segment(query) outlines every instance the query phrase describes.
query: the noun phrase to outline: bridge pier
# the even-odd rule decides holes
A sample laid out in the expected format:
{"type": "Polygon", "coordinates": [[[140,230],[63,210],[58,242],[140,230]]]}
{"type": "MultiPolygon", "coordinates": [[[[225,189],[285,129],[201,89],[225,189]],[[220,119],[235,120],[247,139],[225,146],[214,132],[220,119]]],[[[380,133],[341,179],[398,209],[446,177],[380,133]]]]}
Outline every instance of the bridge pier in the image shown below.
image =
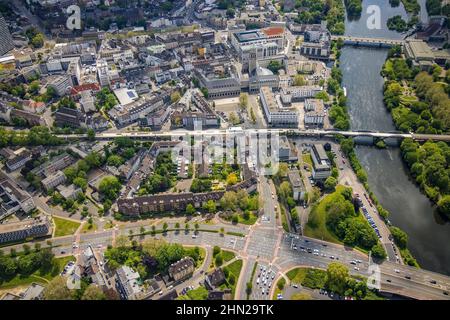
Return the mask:
{"type": "Polygon", "coordinates": [[[396,147],[400,145],[401,144],[401,140],[397,138],[385,138],[383,139],[386,145],[389,146],[396,147]]]}
{"type": "Polygon", "coordinates": [[[366,145],[374,145],[375,141],[374,137],[370,136],[357,136],[353,138],[353,140],[355,144],[366,145]]]}

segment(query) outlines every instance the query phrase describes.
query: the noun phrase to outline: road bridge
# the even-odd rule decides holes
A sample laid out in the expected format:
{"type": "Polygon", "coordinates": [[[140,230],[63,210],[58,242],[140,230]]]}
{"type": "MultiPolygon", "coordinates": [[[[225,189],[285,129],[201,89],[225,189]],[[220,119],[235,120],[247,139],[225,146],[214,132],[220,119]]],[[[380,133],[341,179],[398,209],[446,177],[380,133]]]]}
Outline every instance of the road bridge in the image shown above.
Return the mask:
{"type": "Polygon", "coordinates": [[[380,38],[355,37],[347,36],[331,36],[332,40],[336,40],[341,39],[343,40],[345,45],[361,46],[372,47],[385,47],[389,48],[395,45],[398,45],[403,46],[406,42],[403,40],[380,38]]]}
{"type": "MultiPolygon", "coordinates": [[[[102,140],[111,140],[120,137],[128,137],[134,139],[150,140],[155,139],[169,139],[173,137],[194,136],[216,136],[242,133],[259,135],[270,134],[311,137],[332,137],[337,135],[341,135],[347,137],[368,137],[382,139],[398,139],[402,140],[408,138],[418,141],[429,141],[427,140],[450,142],[450,135],[415,134],[413,133],[386,132],[370,131],[348,131],[326,130],[310,130],[288,129],[251,129],[238,131],[232,130],[216,129],[218,130],[199,130],[195,131],[183,130],[179,130],[160,132],[149,132],[145,131],[129,132],[105,132],[96,134],[95,139],[102,140]]],[[[87,134],[59,134],[58,137],[65,139],[88,139],[87,134]]]]}

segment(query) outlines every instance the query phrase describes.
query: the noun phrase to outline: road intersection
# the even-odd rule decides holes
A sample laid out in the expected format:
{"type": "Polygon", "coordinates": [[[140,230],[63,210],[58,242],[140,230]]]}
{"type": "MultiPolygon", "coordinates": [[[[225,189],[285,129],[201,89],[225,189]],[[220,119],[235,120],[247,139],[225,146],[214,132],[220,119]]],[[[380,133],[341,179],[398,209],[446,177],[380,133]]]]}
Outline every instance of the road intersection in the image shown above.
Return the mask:
{"type": "MultiPolygon", "coordinates": [[[[213,245],[235,252],[236,258],[243,260],[243,266],[237,283],[235,298],[240,299],[247,299],[246,286],[250,279],[255,261],[274,272],[275,277],[269,280],[272,284],[271,288],[273,292],[277,279],[293,268],[301,266],[326,269],[329,263],[339,261],[348,267],[351,274],[369,277],[369,259],[367,255],[352,248],[347,247],[285,232],[281,225],[281,220],[277,215],[275,208],[277,200],[268,195],[275,191],[272,181],[262,176],[259,183],[259,190],[265,194],[264,213],[253,226],[233,225],[220,221],[212,225],[202,224],[198,232],[194,231],[191,224],[190,230],[186,231],[182,227],[179,231],[172,230],[178,218],[169,219],[169,232],[152,235],[149,231],[149,226],[157,224],[156,221],[131,223],[120,228],[116,226],[111,229],[91,233],[52,238],[50,243],[46,241],[39,242],[43,248],[51,245],[53,253],[57,256],[77,255],[90,245],[98,250],[103,250],[119,236],[132,236],[134,240],[140,242],[150,238],[157,238],[164,239],[169,242],[202,247],[210,251],[213,245]],[[357,271],[349,262],[359,260],[357,271]],[[146,230],[145,234],[141,234],[142,226],[146,230]],[[220,231],[222,227],[225,231],[222,235],[220,231]]],[[[450,277],[388,261],[376,265],[380,272],[381,290],[390,293],[394,293],[418,299],[450,299],[447,294],[450,289],[450,277]]],[[[271,299],[271,293],[263,295],[254,283],[251,299],[271,299]]],[[[18,251],[23,250],[22,244],[0,248],[7,253],[12,247],[18,251]]]]}

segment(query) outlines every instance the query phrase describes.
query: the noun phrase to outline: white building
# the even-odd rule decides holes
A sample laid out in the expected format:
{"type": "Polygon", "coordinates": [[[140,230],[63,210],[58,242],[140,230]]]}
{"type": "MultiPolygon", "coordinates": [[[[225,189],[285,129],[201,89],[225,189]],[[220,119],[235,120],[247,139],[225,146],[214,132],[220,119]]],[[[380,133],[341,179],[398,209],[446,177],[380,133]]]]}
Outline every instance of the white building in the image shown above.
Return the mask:
{"type": "Polygon", "coordinates": [[[311,151],[311,155],[313,163],[313,168],[312,173],[313,179],[318,180],[324,180],[331,175],[331,170],[330,161],[322,144],[314,144],[311,151]]]}
{"type": "Polygon", "coordinates": [[[61,171],[57,171],[55,174],[47,176],[46,178],[41,181],[43,188],[47,191],[54,188],[63,183],[66,181],[66,178],[63,172],[61,171]]]}
{"type": "Polygon", "coordinates": [[[282,88],[281,93],[281,98],[283,103],[285,104],[289,104],[296,101],[302,101],[309,98],[313,98],[324,89],[320,86],[294,86],[285,88],[287,87],[282,88]]]}
{"type": "Polygon", "coordinates": [[[272,91],[269,87],[262,87],[260,90],[260,97],[263,110],[267,121],[270,126],[279,126],[294,127],[298,127],[298,112],[293,108],[287,107],[283,107],[279,96],[275,97],[272,91]]]}
{"type": "Polygon", "coordinates": [[[109,86],[110,84],[108,68],[108,65],[106,61],[105,60],[101,60],[97,62],[97,74],[99,82],[102,87],[109,86]]]}
{"type": "Polygon", "coordinates": [[[57,95],[62,97],[63,96],[67,94],[69,90],[73,87],[73,85],[71,77],[64,75],[60,75],[55,78],[49,83],[49,87],[51,87],[56,90],[57,95]]]}

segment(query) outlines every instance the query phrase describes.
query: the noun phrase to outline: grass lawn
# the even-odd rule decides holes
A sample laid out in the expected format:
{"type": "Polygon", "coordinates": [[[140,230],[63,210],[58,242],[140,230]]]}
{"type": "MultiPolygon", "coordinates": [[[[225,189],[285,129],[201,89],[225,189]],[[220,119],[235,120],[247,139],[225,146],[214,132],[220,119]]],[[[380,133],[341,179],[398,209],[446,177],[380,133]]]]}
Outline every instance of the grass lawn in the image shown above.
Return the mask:
{"type": "Polygon", "coordinates": [[[83,233],[87,233],[96,231],[98,228],[98,227],[94,222],[93,224],[85,223],[82,228],[81,231],[83,233]]]}
{"type": "Polygon", "coordinates": [[[277,295],[282,293],[282,291],[283,291],[286,284],[286,281],[284,277],[283,277],[279,279],[276,285],[273,297],[272,296],[272,300],[277,300],[277,295]],[[280,290],[280,287],[283,288],[283,290],[280,290]]]}
{"type": "Polygon", "coordinates": [[[206,300],[208,296],[208,290],[203,286],[201,286],[197,288],[192,290],[189,290],[186,295],[179,296],[177,299],[178,300],[206,300]]]}
{"type": "MultiPolygon", "coordinates": [[[[341,243],[336,235],[329,230],[326,225],[326,209],[329,204],[335,202],[336,197],[341,196],[338,192],[331,194],[327,195],[323,200],[313,206],[307,223],[304,231],[306,236],[334,243],[341,243]]],[[[342,188],[342,186],[338,186],[336,189],[342,188]]]]}
{"type": "Polygon", "coordinates": [[[227,269],[229,273],[227,281],[224,285],[220,286],[223,287],[227,287],[231,289],[232,291],[232,296],[234,297],[236,285],[239,279],[240,273],[242,268],[243,262],[242,260],[237,260],[225,267],[224,266],[224,270],[227,269]],[[228,279],[230,278],[230,274],[234,276],[234,282],[233,284],[229,283],[228,279]]]}
{"type": "Polygon", "coordinates": [[[312,158],[310,153],[305,153],[307,154],[302,154],[302,159],[304,164],[308,164],[310,167],[311,168],[313,164],[312,162],[312,158]]]}
{"type": "Polygon", "coordinates": [[[224,262],[227,262],[231,260],[235,257],[235,253],[230,251],[225,250],[221,250],[221,254],[224,262]]]}
{"type": "Polygon", "coordinates": [[[286,275],[292,283],[299,284],[301,284],[305,278],[307,274],[308,270],[308,268],[297,268],[290,270],[286,275]]]}
{"type": "Polygon", "coordinates": [[[53,220],[56,227],[55,233],[55,237],[67,236],[68,235],[73,235],[76,231],[80,225],[80,223],[58,217],[53,217],[53,220]]]}
{"type": "Polygon", "coordinates": [[[75,257],[71,256],[66,257],[58,258],[54,258],[54,265],[52,269],[44,271],[40,269],[29,275],[17,275],[12,278],[5,281],[0,280],[0,289],[8,289],[20,286],[25,286],[30,284],[34,282],[42,284],[45,284],[60,274],[66,264],[70,261],[75,261],[75,257]]]}
{"type": "Polygon", "coordinates": [[[244,224],[247,225],[252,225],[257,221],[258,217],[259,216],[255,215],[252,211],[252,213],[250,213],[248,219],[244,219],[243,215],[238,215],[238,223],[244,224]]]}
{"type": "MultiPolygon", "coordinates": [[[[201,266],[203,263],[206,255],[206,251],[204,248],[200,247],[198,247],[199,249],[199,258],[196,262],[196,266],[197,268],[201,266]]],[[[186,254],[189,255],[189,252],[193,251],[195,248],[196,247],[188,246],[184,246],[185,251],[186,249],[186,254]]]]}
{"type": "Polygon", "coordinates": [[[288,221],[286,215],[286,213],[284,207],[281,211],[281,218],[282,226],[285,232],[290,232],[288,224],[288,221]]]}
{"type": "Polygon", "coordinates": [[[104,227],[105,231],[106,229],[110,229],[113,228],[114,225],[113,225],[112,221],[108,220],[105,224],[104,227]]]}

